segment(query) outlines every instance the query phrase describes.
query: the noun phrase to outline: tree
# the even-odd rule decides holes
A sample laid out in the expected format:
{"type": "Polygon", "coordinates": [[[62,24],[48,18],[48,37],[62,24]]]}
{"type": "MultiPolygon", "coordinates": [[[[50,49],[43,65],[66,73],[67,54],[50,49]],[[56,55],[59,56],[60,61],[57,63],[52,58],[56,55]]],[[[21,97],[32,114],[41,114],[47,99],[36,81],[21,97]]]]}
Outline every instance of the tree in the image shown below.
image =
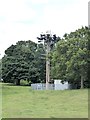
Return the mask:
{"type": "Polygon", "coordinates": [[[2,59],[2,77],[4,81],[5,82],[9,82],[17,84],[15,85],[20,85],[20,81],[23,80],[27,80],[29,82],[31,81],[32,83],[36,82],[40,82],[45,77],[44,75],[45,69],[43,66],[43,62],[40,57],[38,60],[38,55],[40,56],[42,49],[43,51],[43,46],[40,51],[39,48],[40,50],[39,46],[37,49],[37,44],[29,40],[30,41],[19,41],[15,44],[17,45],[12,45],[6,50],[5,51],[5,55],[2,59]],[[41,78],[41,72],[43,72],[43,76],[41,78]],[[42,66],[40,69],[39,67],[42,65],[42,66]],[[40,78],[40,81],[39,80],[40,78]]]}
{"type": "Polygon", "coordinates": [[[38,79],[39,81],[37,82],[41,82],[45,83],[45,79],[46,75],[45,72],[46,74],[46,61],[45,50],[43,44],[38,44],[38,45],[35,58],[37,67],[38,68],[39,76],[38,74],[38,79]]]}
{"type": "Polygon", "coordinates": [[[56,48],[53,54],[52,59],[52,77],[62,79],[62,81],[66,81],[66,79],[69,83],[73,83],[75,86],[75,84],[79,87],[83,88],[86,84],[87,80],[87,70],[88,64],[87,60],[88,56],[87,46],[88,40],[87,35],[88,37],[87,31],[88,33],[88,28],[86,27],[82,27],[82,28],[75,31],[76,32],[71,32],[70,34],[66,34],[64,35],[64,39],[61,40],[57,43],[56,48]]]}

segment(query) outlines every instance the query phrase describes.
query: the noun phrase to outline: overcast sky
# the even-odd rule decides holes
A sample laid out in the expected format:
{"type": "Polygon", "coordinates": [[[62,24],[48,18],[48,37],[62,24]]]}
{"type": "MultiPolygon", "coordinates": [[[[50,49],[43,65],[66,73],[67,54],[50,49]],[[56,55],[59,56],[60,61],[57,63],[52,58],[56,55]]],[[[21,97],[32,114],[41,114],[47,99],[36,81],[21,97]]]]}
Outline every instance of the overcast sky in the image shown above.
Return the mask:
{"type": "Polygon", "coordinates": [[[51,30],[53,34],[54,33],[61,37],[65,34],[63,33],[69,33],[72,31],[74,31],[79,28],[83,26],[87,26],[88,24],[88,1],[90,0],[0,0],[0,52],[2,57],[4,54],[4,50],[6,49],[13,44],[20,40],[28,40],[37,41],[36,37],[40,35],[41,32],[45,32],[44,33],[48,30],[51,30]]]}

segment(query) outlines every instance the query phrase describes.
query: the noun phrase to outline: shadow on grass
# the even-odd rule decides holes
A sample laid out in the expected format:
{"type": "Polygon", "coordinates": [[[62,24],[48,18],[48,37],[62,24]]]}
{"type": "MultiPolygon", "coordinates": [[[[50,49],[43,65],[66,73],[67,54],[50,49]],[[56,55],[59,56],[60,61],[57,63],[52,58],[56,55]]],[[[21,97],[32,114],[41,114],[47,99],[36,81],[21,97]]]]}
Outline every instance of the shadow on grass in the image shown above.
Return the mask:
{"type": "Polygon", "coordinates": [[[9,86],[31,86],[29,84],[27,85],[16,85],[13,83],[3,83],[2,81],[2,85],[9,86]]]}

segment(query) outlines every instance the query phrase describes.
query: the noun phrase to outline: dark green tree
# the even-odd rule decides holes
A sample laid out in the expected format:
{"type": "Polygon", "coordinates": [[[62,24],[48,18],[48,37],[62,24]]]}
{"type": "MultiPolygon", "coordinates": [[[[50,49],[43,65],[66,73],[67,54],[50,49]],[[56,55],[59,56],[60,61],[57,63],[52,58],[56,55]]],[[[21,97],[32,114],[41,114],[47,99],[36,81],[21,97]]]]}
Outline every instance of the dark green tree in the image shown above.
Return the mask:
{"type": "Polygon", "coordinates": [[[45,68],[43,62],[40,57],[38,59],[38,55],[39,57],[41,55],[41,51],[43,51],[43,47],[41,48],[37,48],[37,44],[29,40],[27,41],[19,41],[15,44],[17,45],[12,45],[6,50],[5,51],[5,55],[2,59],[2,77],[4,81],[5,82],[9,82],[17,84],[15,85],[20,85],[20,81],[23,80],[27,80],[29,82],[31,81],[32,83],[37,82],[41,82],[42,79],[43,81],[45,77],[44,75],[45,75],[44,71],[45,73],[45,68]],[[43,75],[41,78],[42,73],[40,72],[43,72],[43,75]],[[40,49],[42,50],[39,50],[40,49]]]}

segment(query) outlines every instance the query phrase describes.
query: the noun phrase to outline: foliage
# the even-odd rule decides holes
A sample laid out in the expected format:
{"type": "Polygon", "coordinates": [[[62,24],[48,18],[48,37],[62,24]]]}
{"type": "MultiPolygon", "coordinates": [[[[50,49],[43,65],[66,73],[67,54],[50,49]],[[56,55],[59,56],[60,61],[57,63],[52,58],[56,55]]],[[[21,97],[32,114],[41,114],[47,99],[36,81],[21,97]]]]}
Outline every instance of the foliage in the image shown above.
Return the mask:
{"type": "Polygon", "coordinates": [[[45,70],[44,63],[45,65],[45,60],[42,61],[40,57],[39,58],[36,56],[40,56],[42,51],[44,52],[43,46],[41,49],[38,45],[38,49],[37,47],[37,44],[29,40],[30,41],[19,41],[15,44],[17,45],[12,45],[6,50],[5,51],[5,55],[2,59],[2,77],[4,81],[5,82],[9,82],[13,83],[12,82],[18,85],[20,85],[20,80],[25,80],[29,82],[29,81],[34,82],[41,82],[39,81],[44,80],[45,70]],[[40,76],[40,74],[41,74],[44,73],[43,76],[40,76]]]}
{"type": "Polygon", "coordinates": [[[28,86],[29,84],[30,83],[26,80],[21,80],[20,83],[20,85],[24,86],[28,86]]]}
{"type": "Polygon", "coordinates": [[[62,39],[57,43],[56,48],[53,53],[51,62],[52,62],[51,72],[52,78],[57,78],[62,80],[63,81],[68,81],[68,82],[73,84],[75,85],[76,83],[77,87],[79,87],[84,88],[82,87],[87,87],[88,83],[87,73],[88,65],[88,48],[87,50],[88,44],[88,33],[89,29],[86,27],[82,27],[82,28],[75,31],[76,32],[72,32],[69,34],[65,34],[63,39],[62,39]]]}
{"type": "MultiPolygon", "coordinates": [[[[71,84],[78,88],[90,87],[90,81],[89,76],[90,78],[89,72],[90,56],[90,29],[87,27],[83,27],[73,32],[72,32],[69,34],[65,33],[62,39],[58,37],[57,41],[51,49],[50,55],[49,53],[48,56],[51,60],[51,79],[61,79],[63,83],[63,81],[67,81],[71,84]]],[[[10,82],[19,85],[21,80],[25,80],[29,82],[30,83],[45,82],[46,64],[45,66],[46,62],[45,50],[43,44],[37,44],[29,40],[27,41],[19,41],[15,44],[17,45],[12,45],[6,50],[5,51],[5,55],[2,59],[2,77],[5,83],[6,82],[10,82]]]]}

